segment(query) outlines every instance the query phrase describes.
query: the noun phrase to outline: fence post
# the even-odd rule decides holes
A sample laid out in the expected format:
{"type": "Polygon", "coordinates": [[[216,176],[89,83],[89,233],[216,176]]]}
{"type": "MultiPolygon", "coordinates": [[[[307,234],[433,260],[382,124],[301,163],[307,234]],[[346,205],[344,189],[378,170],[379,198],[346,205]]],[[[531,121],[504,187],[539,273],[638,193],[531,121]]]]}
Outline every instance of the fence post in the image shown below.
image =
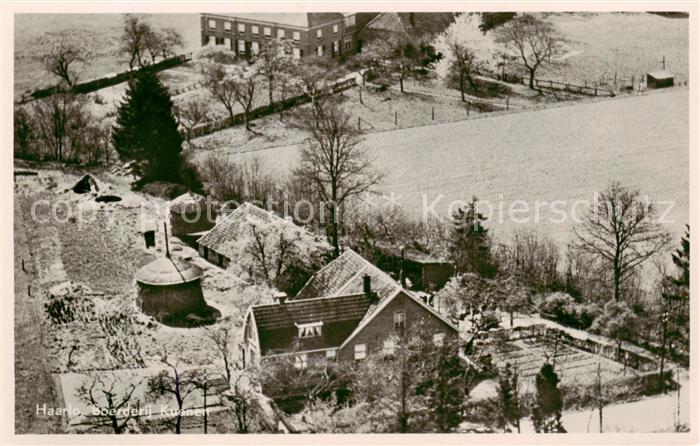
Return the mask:
{"type": "Polygon", "coordinates": [[[432,113],[431,118],[433,121],[435,118],[435,108],[433,105],[432,109],[432,113]]]}
{"type": "Polygon", "coordinates": [[[466,104],[466,112],[468,118],[470,111],[470,104],[468,101],[466,104]]]}
{"type": "Polygon", "coordinates": [[[395,111],[395,115],[394,124],[397,125],[398,125],[397,122],[397,111],[395,111]]]}
{"type": "Polygon", "coordinates": [[[506,105],[506,110],[509,110],[509,100],[510,96],[507,96],[506,105]]]}
{"type": "Polygon", "coordinates": [[[361,129],[361,123],[359,115],[358,117],[357,123],[358,127],[358,131],[359,130],[361,129]]]}

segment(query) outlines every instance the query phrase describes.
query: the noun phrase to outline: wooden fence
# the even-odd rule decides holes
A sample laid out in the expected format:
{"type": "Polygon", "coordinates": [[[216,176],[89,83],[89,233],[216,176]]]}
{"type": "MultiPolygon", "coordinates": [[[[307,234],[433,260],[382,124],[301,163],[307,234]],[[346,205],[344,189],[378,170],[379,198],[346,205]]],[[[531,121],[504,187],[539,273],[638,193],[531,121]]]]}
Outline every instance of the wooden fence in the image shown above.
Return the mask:
{"type": "MultiPolygon", "coordinates": [[[[534,88],[545,89],[552,91],[566,91],[571,93],[599,97],[612,97],[616,96],[616,93],[610,89],[600,88],[596,85],[593,86],[581,85],[534,78],[534,88]]],[[[504,73],[498,77],[505,82],[518,83],[525,85],[529,85],[529,79],[521,76],[505,73],[504,73]]]]}
{"type": "MultiPolygon", "coordinates": [[[[308,94],[304,93],[272,104],[258,107],[251,110],[248,114],[248,118],[250,121],[279,112],[301,105],[311,102],[311,98],[308,94]]],[[[190,132],[190,138],[195,138],[207,135],[221,130],[227,128],[245,123],[245,113],[241,112],[232,116],[200,124],[192,128],[190,132]]],[[[355,78],[349,78],[337,82],[329,86],[321,92],[321,96],[330,95],[335,94],[353,87],[356,85],[355,78]]],[[[183,131],[184,137],[187,131],[183,131]]]]}
{"type": "Polygon", "coordinates": [[[128,81],[141,72],[159,72],[187,62],[192,59],[192,53],[187,53],[165,59],[137,70],[122,72],[112,76],[105,77],[74,85],[71,89],[67,90],[59,86],[55,86],[43,89],[37,90],[29,94],[24,94],[19,103],[24,104],[30,101],[51,96],[58,93],[63,93],[67,92],[77,94],[83,94],[92,92],[128,81]]]}

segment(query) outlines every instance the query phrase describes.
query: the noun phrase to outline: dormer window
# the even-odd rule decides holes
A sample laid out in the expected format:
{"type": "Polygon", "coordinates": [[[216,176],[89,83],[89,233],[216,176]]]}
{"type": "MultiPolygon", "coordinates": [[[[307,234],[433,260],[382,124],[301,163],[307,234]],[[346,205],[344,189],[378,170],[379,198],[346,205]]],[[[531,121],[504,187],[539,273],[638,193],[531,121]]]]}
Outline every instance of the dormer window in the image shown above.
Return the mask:
{"type": "Polygon", "coordinates": [[[300,324],[294,324],[298,329],[298,338],[307,338],[314,337],[322,335],[322,331],[323,321],[319,322],[300,324]]]}

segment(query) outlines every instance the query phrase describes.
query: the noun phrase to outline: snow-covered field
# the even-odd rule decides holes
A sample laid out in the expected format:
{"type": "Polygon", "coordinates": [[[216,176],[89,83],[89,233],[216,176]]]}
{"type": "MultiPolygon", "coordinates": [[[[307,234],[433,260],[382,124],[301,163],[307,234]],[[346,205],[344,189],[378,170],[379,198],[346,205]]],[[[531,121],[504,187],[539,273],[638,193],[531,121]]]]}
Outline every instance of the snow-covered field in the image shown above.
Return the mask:
{"type": "MultiPolygon", "coordinates": [[[[661,202],[659,208],[670,222],[666,229],[679,236],[689,218],[688,89],[676,88],[671,91],[656,92],[643,96],[598,101],[439,125],[367,134],[363,143],[385,176],[379,189],[387,195],[393,194],[399,205],[414,216],[422,218],[424,214],[446,217],[450,204],[476,196],[482,201],[483,210],[488,216],[487,202],[492,205],[493,213],[488,225],[497,236],[505,236],[518,227],[534,227],[564,246],[569,238],[574,216],[582,217],[586,203],[591,203],[595,192],[603,190],[613,181],[637,187],[652,200],[661,202]],[[560,210],[566,211],[566,218],[559,223],[560,210]],[[529,212],[518,212],[526,206],[529,212]],[[540,202],[539,212],[535,207],[540,202]]],[[[296,160],[298,147],[293,145],[237,155],[233,157],[259,157],[270,167],[286,173],[296,160]]],[[[390,205],[390,200],[374,199],[375,206],[390,205]]]]}

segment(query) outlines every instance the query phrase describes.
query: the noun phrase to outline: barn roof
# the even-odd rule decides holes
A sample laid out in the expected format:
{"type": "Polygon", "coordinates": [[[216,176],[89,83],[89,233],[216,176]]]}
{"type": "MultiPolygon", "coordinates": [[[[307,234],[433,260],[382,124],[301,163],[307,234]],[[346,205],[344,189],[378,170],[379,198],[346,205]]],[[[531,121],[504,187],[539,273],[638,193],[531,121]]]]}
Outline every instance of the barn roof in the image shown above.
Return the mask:
{"type": "Polygon", "coordinates": [[[343,19],[344,13],[235,13],[233,14],[222,14],[227,16],[249,21],[266,22],[273,24],[285,25],[294,27],[305,28],[311,28],[343,19]]]}
{"type": "Polygon", "coordinates": [[[260,343],[260,349],[262,354],[289,351],[295,342],[299,342],[298,348],[302,351],[333,348],[339,347],[355,329],[362,320],[370,306],[370,298],[363,293],[361,294],[347,295],[330,298],[320,298],[289,301],[282,304],[272,304],[253,306],[251,310],[255,321],[260,343]],[[305,324],[322,322],[321,335],[307,338],[298,338],[298,329],[297,324],[305,324]]]}
{"type": "Polygon", "coordinates": [[[171,200],[169,207],[170,212],[174,212],[180,214],[194,212],[198,209],[206,217],[206,197],[192,192],[187,192],[171,200]]]}
{"type": "Polygon", "coordinates": [[[659,71],[648,72],[647,74],[655,79],[671,79],[675,76],[671,72],[663,70],[659,70],[659,71]]]}
{"type": "Polygon", "coordinates": [[[202,278],[202,272],[198,267],[183,260],[171,257],[161,257],[147,264],[138,270],[135,275],[137,282],[148,285],[165,286],[191,282],[202,278]]]}
{"type": "Polygon", "coordinates": [[[273,213],[260,208],[250,203],[245,202],[221,220],[208,232],[196,241],[197,243],[231,259],[240,253],[236,246],[237,239],[242,235],[247,236],[246,229],[255,224],[269,224],[296,231],[301,238],[313,243],[320,242],[320,238],[301,227],[296,225],[292,221],[281,218],[273,213]]]}

